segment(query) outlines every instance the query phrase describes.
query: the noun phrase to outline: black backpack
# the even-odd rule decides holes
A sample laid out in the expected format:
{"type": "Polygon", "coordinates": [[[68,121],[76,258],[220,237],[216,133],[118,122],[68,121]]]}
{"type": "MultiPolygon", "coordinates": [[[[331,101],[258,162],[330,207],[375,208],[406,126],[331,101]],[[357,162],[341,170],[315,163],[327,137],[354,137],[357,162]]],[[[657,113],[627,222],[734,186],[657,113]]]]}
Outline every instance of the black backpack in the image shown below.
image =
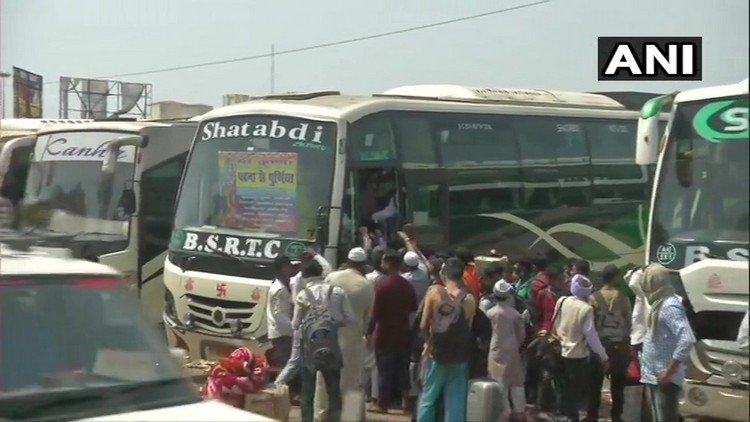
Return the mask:
{"type": "Polygon", "coordinates": [[[455,299],[442,287],[436,287],[442,299],[434,310],[431,322],[429,340],[433,358],[436,362],[444,364],[451,364],[468,363],[470,356],[470,345],[472,341],[471,327],[466,319],[463,308],[463,302],[467,296],[465,291],[461,291],[455,299]]]}

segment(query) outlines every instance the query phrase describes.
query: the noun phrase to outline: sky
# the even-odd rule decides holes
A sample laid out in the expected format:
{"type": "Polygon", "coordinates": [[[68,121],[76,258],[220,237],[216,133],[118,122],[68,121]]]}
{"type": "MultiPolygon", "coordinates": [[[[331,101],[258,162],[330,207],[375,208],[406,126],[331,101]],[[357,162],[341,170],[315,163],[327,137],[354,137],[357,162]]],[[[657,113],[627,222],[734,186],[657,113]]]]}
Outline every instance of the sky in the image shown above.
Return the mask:
{"type": "MultiPolygon", "coordinates": [[[[748,0],[596,0],[550,0],[543,4],[467,21],[387,37],[275,57],[275,92],[333,90],[354,94],[372,94],[403,85],[441,83],[488,87],[534,88],[579,91],[632,91],[665,92],[741,81],[748,75],[748,0]],[[703,80],[699,82],[597,82],[597,36],[700,36],[703,40],[703,80]]],[[[44,117],[58,117],[59,76],[99,77],[269,53],[272,44],[279,51],[402,29],[532,3],[539,0],[347,0],[0,0],[0,71],[9,72],[14,65],[44,76],[44,117]]],[[[259,95],[271,92],[271,59],[264,59],[114,79],[153,84],[153,101],[171,100],[220,106],[223,94],[236,93],[259,95]]],[[[11,80],[5,80],[6,99],[10,99],[11,80]]],[[[6,103],[6,115],[12,113],[12,102],[6,103]]]]}

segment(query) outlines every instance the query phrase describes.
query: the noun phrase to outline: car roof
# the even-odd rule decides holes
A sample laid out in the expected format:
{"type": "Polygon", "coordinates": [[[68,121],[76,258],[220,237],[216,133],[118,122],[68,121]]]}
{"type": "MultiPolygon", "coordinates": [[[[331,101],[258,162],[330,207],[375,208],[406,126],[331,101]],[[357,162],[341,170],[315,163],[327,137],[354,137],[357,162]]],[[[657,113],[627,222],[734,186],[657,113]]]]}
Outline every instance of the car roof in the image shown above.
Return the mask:
{"type": "Polygon", "coordinates": [[[8,244],[0,243],[0,278],[20,276],[76,275],[94,275],[119,276],[118,272],[112,268],[101,264],[84,260],[70,258],[70,250],[59,248],[31,247],[26,250],[17,249],[8,244]]]}

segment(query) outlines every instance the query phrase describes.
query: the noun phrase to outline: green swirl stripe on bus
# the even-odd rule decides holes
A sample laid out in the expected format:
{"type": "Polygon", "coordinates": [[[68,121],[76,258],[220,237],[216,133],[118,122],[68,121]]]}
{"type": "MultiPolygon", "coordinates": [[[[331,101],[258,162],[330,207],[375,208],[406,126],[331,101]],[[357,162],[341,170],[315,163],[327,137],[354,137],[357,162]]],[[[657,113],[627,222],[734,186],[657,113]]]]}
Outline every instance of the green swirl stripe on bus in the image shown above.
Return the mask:
{"type": "Polygon", "coordinates": [[[607,233],[590,226],[578,223],[565,223],[557,225],[545,231],[532,223],[515,215],[507,213],[499,213],[495,214],[483,214],[482,216],[508,221],[523,227],[539,237],[530,247],[542,239],[552,248],[567,258],[587,259],[572,251],[555,238],[553,234],[570,232],[588,237],[616,254],[619,258],[606,262],[592,260],[591,264],[593,271],[599,271],[609,264],[613,264],[622,267],[633,265],[640,265],[644,251],[643,247],[633,248],[607,233]]]}
{"type": "Polygon", "coordinates": [[[728,141],[748,141],[748,99],[742,99],[740,100],[730,100],[714,102],[703,107],[695,116],[693,120],[693,126],[698,135],[702,138],[710,142],[717,143],[728,141]]]}

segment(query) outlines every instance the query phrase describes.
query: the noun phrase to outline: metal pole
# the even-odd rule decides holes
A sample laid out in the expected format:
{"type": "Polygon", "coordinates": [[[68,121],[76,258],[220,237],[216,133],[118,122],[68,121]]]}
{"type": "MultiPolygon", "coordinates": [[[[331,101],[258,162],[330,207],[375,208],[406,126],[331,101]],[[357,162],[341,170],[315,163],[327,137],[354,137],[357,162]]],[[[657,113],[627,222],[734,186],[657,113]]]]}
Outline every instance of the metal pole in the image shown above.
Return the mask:
{"type": "Polygon", "coordinates": [[[275,46],[271,43],[271,94],[275,93],[276,91],[276,79],[275,81],[276,75],[276,50],[275,46]]]}
{"type": "Polygon", "coordinates": [[[5,118],[6,99],[5,96],[5,86],[6,78],[12,76],[8,73],[4,72],[0,72],[0,101],[2,104],[2,118],[5,118]]]}

